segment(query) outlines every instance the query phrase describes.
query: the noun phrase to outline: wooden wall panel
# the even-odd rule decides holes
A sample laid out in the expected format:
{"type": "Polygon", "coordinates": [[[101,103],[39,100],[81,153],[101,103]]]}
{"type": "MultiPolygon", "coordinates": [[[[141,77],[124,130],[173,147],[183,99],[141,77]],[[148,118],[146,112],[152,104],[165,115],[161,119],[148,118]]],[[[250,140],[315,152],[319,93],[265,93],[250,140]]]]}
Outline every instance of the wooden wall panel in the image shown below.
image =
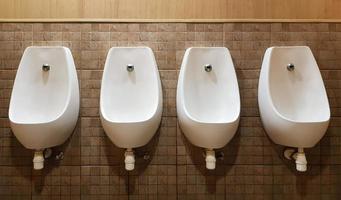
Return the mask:
{"type": "Polygon", "coordinates": [[[341,0],[0,0],[0,20],[3,21],[120,21],[124,22],[129,21],[211,21],[341,21],[341,0]]]}

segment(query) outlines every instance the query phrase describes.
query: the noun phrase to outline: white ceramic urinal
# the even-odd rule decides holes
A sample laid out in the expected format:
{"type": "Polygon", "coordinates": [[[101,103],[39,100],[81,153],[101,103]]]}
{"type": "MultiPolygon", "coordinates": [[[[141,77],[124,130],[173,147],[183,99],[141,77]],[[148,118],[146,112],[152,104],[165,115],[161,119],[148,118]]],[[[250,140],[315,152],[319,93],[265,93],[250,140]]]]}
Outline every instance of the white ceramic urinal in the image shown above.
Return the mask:
{"type": "Polygon", "coordinates": [[[272,47],[267,49],[263,61],[259,82],[258,98],[261,117],[266,131],[269,136],[275,143],[286,146],[299,148],[297,152],[291,150],[284,152],[287,158],[293,157],[296,161],[296,167],[298,171],[306,171],[307,163],[303,149],[312,147],[318,143],[325,133],[329,123],[330,115],[329,103],[323,81],[317,64],[309,47],[301,46],[294,46],[292,47],[272,47]]]}
{"type": "Polygon", "coordinates": [[[159,74],[153,52],[149,47],[113,47],[108,53],[103,74],[100,98],[100,114],[103,127],[108,136],[116,146],[127,149],[125,155],[125,165],[127,170],[133,170],[135,161],[134,154],[132,149],[138,147],[145,145],[149,142],[157,130],[161,121],[162,107],[162,89],[159,74]]]}
{"type": "Polygon", "coordinates": [[[180,126],[184,134],[192,144],[206,149],[206,167],[209,169],[215,169],[215,163],[216,161],[214,149],[221,148],[227,144],[234,135],[238,127],[240,111],[240,101],[238,84],[231,56],[227,48],[219,47],[194,47],[186,50],[181,67],[178,83],[177,94],[177,111],[180,126]]]}
{"type": "Polygon", "coordinates": [[[25,51],[21,60],[16,76],[12,92],[9,109],[9,116],[11,127],[15,136],[26,148],[36,150],[33,161],[35,169],[42,169],[44,163],[43,150],[64,143],[73,131],[77,122],[79,110],[79,90],[76,70],[71,52],[67,47],[28,47],[25,51]]]}

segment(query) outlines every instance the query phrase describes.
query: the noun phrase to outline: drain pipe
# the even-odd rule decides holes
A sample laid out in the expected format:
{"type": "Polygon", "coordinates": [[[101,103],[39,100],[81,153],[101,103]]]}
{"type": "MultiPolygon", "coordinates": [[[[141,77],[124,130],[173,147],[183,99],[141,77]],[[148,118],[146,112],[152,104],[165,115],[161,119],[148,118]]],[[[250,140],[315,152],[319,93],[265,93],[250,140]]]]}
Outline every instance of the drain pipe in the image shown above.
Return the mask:
{"type": "Polygon", "coordinates": [[[126,149],[124,156],[125,154],[125,169],[128,171],[132,171],[134,168],[135,162],[135,158],[133,150],[131,148],[127,148],[129,149],[126,149]]]}
{"type": "Polygon", "coordinates": [[[36,170],[40,170],[44,168],[44,157],[43,150],[37,150],[34,152],[33,165],[34,169],[36,170]]]}
{"type": "Polygon", "coordinates": [[[306,157],[304,151],[304,149],[302,148],[298,148],[298,152],[293,155],[294,160],[295,158],[296,167],[297,171],[303,172],[307,171],[307,162],[306,157]]]}
{"type": "Polygon", "coordinates": [[[294,148],[288,148],[284,150],[284,157],[289,160],[295,160],[296,166],[296,170],[300,172],[304,172],[307,171],[307,162],[305,154],[303,148],[298,148],[297,152],[294,148]]]}
{"type": "Polygon", "coordinates": [[[205,162],[206,160],[206,168],[210,170],[214,170],[216,166],[216,162],[215,151],[212,149],[206,149],[205,162]]]}

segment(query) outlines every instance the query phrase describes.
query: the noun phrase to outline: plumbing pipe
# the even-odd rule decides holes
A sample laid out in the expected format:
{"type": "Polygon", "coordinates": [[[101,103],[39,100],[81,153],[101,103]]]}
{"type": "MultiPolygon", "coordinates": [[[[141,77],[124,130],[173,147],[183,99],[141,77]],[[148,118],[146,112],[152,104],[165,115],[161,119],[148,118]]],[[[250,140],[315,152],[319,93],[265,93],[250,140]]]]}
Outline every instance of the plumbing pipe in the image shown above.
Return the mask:
{"type": "Polygon", "coordinates": [[[35,150],[33,161],[33,166],[35,170],[39,170],[43,169],[44,165],[44,159],[43,150],[37,150],[36,152],[35,150]]]}
{"type": "Polygon", "coordinates": [[[126,150],[124,156],[125,154],[125,169],[128,171],[132,171],[134,169],[135,159],[135,158],[133,150],[129,148],[129,149],[126,150]]]}
{"type": "Polygon", "coordinates": [[[216,164],[215,151],[212,149],[206,149],[206,159],[205,157],[206,164],[206,168],[210,170],[214,170],[216,166],[216,164]]]}
{"type": "Polygon", "coordinates": [[[302,148],[298,148],[298,152],[293,155],[294,159],[295,159],[296,167],[297,171],[303,172],[307,171],[307,162],[306,157],[304,151],[304,149],[302,148]]]}

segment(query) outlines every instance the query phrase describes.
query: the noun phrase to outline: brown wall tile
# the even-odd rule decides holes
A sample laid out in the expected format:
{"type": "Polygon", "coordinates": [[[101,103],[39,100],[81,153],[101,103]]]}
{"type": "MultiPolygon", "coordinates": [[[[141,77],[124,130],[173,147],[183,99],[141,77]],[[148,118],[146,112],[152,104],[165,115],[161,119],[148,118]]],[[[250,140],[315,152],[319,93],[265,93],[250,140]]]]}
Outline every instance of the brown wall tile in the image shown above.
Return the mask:
{"type": "Polygon", "coordinates": [[[340,199],[341,177],[341,84],[341,25],[337,23],[0,23],[0,199],[237,199],[340,199]],[[295,171],[293,163],[282,159],[283,147],[273,144],[264,131],[260,120],[257,101],[257,92],[259,73],[262,60],[266,48],[275,45],[307,45],[311,47],[321,70],[330,101],[332,118],[331,123],[326,135],[316,147],[308,150],[309,169],[307,173],[301,174],[295,171]],[[12,87],[18,65],[24,49],[32,45],[63,45],[70,48],[74,57],[80,82],[81,106],[78,124],[73,134],[66,143],[54,149],[54,156],[60,152],[64,151],[64,158],[61,162],[51,158],[46,163],[46,167],[42,172],[32,171],[32,152],[24,148],[16,139],[10,129],[8,118],[8,106],[12,87]],[[206,170],[202,154],[203,150],[190,144],[178,127],[176,111],[176,90],[179,71],[185,49],[192,46],[226,46],[231,52],[239,82],[241,101],[241,120],[239,129],[232,141],[217,152],[225,156],[217,161],[217,169],[211,172],[206,170]],[[160,72],[163,90],[163,114],[161,126],[153,139],[145,146],[137,149],[136,170],[128,173],[124,170],[123,161],[124,150],[115,146],[105,134],[99,119],[99,106],[100,84],[107,52],[113,46],[149,46],[153,49],[160,72]]]}

